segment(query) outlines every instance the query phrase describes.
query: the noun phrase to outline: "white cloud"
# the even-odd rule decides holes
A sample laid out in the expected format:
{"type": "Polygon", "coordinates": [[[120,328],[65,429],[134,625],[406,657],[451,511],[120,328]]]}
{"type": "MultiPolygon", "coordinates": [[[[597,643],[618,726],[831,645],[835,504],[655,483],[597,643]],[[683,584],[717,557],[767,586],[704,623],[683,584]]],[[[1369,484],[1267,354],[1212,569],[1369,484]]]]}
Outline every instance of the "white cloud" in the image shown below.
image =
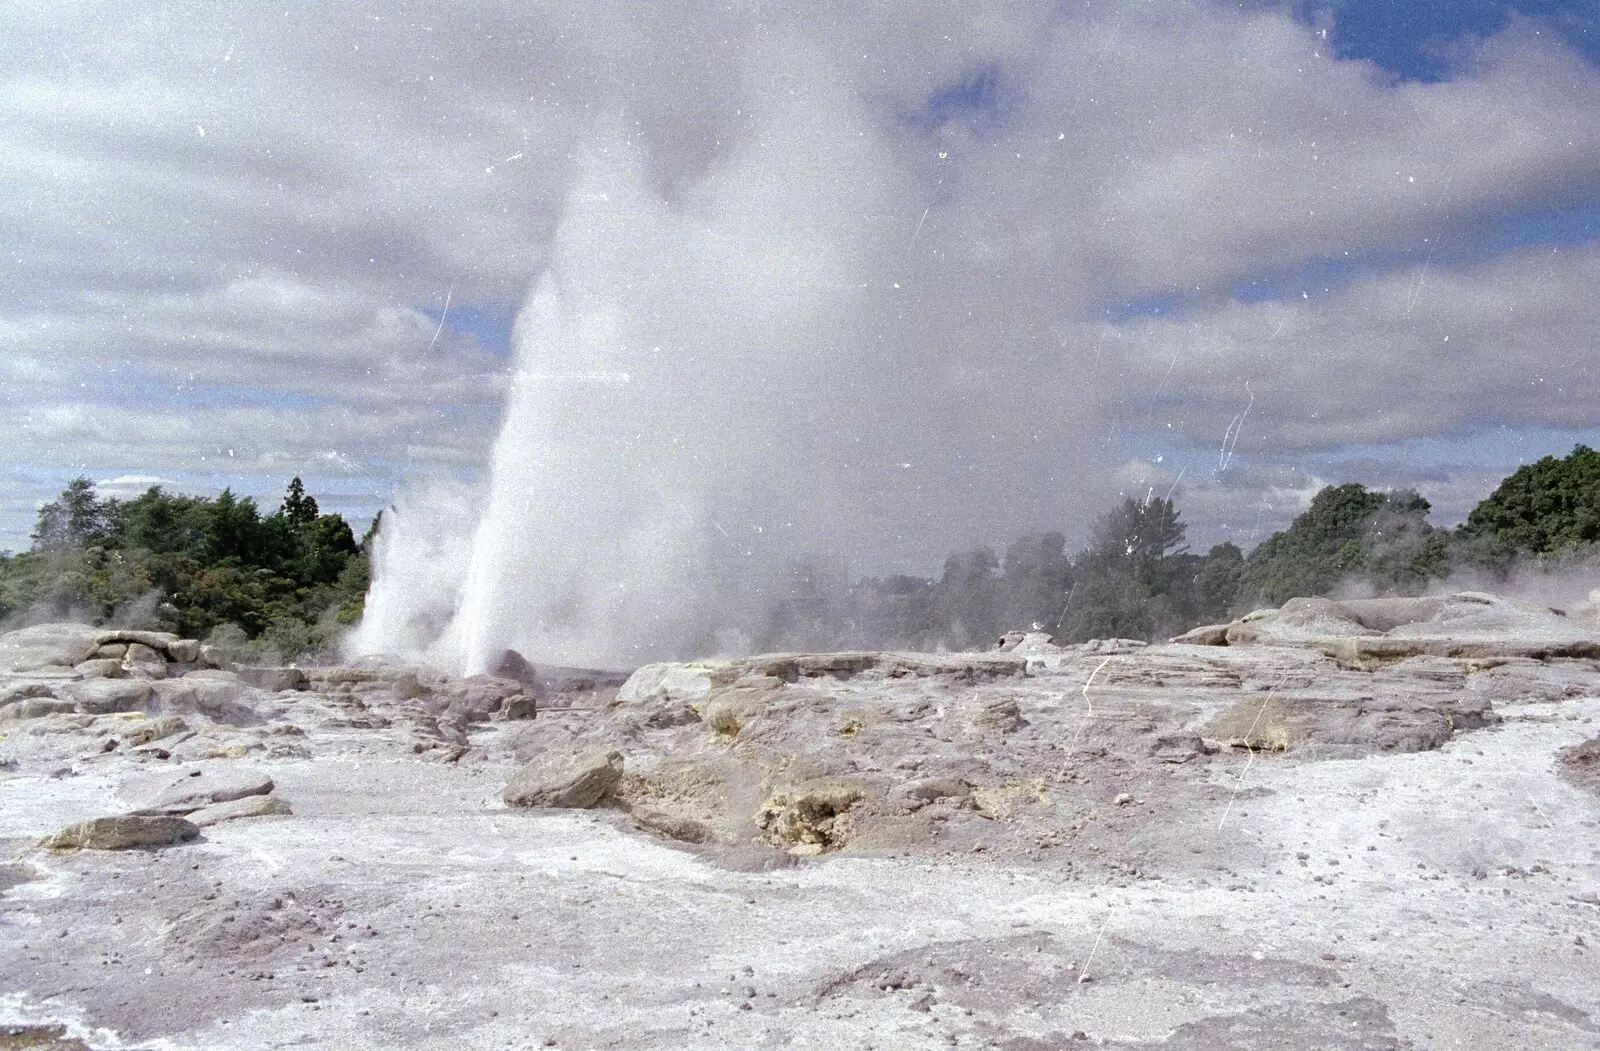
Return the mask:
{"type": "Polygon", "coordinates": [[[1506,211],[1533,211],[1600,193],[1600,75],[1518,21],[1454,81],[1396,84],[1369,64],[1334,60],[1323,39],[1282,9],[1191,3],[845,5],[834,17],[726,14],[687,4],[227,6],[194,13],[90,3],[68,21],[44,7],[12,13],[0,52],[0,221],[11,288],[0,308],[1,444],[36,467],[0,532],[13,547],[64,471],[172,476],[191,486],[247,475],[265,499],[293,472],[347,479],[381,499],[407,467],[469,472],[486,457],[506,389],[503,357],[436,319],[442,306],[509,315],[552,258],[581,258],[591,341],[626,337],[630,389],[662,396],[638,411],[680,427],[706,464],[767,478],[774,509],[801,497],[837,509],[828,530],[792,537],[888,564],[1044,527],[1080,528],[1129,484],[1116,469],[1152,446],[1189,471],[1177,493],[1198,530],[1232,535],[1242,506],[1279,525],[1314,453],[1484,425],[1595,426],[1597,405],[1581,374],[1594,334],[1594,252],[1530,250],[1467,266],[1453,261],[1481,224],[1506,211]],[[1231,284],[1346,258],[1426,258],[1302,300],[1243,305],[1226,299],[1231,284]],[[716,441],[761,442],[744,412],[776,413],[791,460],[718,456],[716,441]],[[1108,305],[1163,294],[1191,301],[1177,317],[1107,324],[1108,305]],[[993,109],[932,114],[930,97],[988,75],[993,109]],[[1252,394],[1230,482],[1207,463],[1252,394]],[[631,360],[658,345],[670,367],[631,360]],[[616,156],[583,160],[596,142],[616,156]]]}

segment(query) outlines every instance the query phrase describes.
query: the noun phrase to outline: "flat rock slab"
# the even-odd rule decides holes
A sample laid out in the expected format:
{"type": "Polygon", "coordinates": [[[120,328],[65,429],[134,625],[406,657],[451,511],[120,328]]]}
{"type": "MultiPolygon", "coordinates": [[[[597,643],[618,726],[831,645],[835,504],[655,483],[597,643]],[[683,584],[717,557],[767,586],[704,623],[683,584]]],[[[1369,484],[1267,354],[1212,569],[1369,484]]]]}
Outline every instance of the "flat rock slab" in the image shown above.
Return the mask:
{"type": "Polygon", "coordinates": [[[114,850],[153,846],[164,846],[195,839],[199,834],[199,827],[179,817],[155,815],[124,815],[92,819],[72,825],[42,840],[39,846],[55,850],[83,849],[114,850]]]}
{"type": "Polygon", "coordinates": [[[79,711],[90,714],[101,714],[140,710],[148,705],[154,692],[150,682],[138,679],[118,679],[96,678],[66,684],[60,691],[75,702],[79,711]]]}
{"type": "Polygon", "coordinates": [[[198,827],[207,827],[225,821],[254,817],[292,814],[292,810],[288,803],[275,795],[252,795],[207,806],[188,814],[187,819],[198,827]]]}
{"type": "Polygon", "coordinates": [[[69,668],[89,659],[101,643],[104,631],[87,625],[55,623],[31,626],[0,636],[0,671],[23,672],[53,667],[69,668]]]}
{"type": "Polygon", "coordinates": [[[619,752],[601,747],[549,754],[528,764],[509,781],[503,791],[503,798],[509,805],[525,807],[588,808],[597,805],[620,782],[623,772],[623,759],[619,752]]]}
{"type": "Polygon", "coordinates": [[[119,793],[144,811],[181,814],[218,804],[271,793],[275,786],[271,777],[257,769],[225,763],[207,763],[134,779],[123,786],[119,793]]]}

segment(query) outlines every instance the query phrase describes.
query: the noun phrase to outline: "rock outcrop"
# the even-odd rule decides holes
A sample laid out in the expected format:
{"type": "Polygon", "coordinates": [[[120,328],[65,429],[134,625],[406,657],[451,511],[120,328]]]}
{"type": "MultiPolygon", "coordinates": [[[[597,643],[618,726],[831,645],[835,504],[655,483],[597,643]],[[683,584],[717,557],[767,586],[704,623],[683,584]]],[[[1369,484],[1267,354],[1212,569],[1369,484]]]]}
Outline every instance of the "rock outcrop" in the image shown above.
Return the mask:
{"type": "Polygon", "coordinates": [[[622,754],[602,747],[551,754],[529,763],[508,782],[501,794],[505,802],[513,806],[581,809],[595,807],[609,795],[622,778],[624,767],[622,754]]]}
{"type": "Polygon", "coordinates": [[[1280,608],[1255,611],[1228,624],[1201,626],[1171,640],[1176,643],[1227,646],[1258,645],[1293,646],[1313,649],[1350,664],[1428,656],[1463,658],[1546,657],[1589,658],[1600,656],[1600,627],[1585,617],[1570,617],[1562,610],[1478,592],[1461,592],[1445,596],[1337,601],[1322,597],[1294,598],[1280,608]]]}
{"type": "Polygon", "coordinates": [[[195,839],[200,833],[196,825],[179,817],[146,815],[125,815],[92,819],[69,826],[41,841],[40,846],[52,850],[88,849],[97,850],[118,850],[142,847],[160,847],[195,839]]]}
{"type": "Polygon", "coordinates": [[[212,805],[271,793],[275,786],[273,779],[262,771],[237,764],[212,762],[138,778],[123,787],[120,793],[144,813],[183,815],[212,805]]]}

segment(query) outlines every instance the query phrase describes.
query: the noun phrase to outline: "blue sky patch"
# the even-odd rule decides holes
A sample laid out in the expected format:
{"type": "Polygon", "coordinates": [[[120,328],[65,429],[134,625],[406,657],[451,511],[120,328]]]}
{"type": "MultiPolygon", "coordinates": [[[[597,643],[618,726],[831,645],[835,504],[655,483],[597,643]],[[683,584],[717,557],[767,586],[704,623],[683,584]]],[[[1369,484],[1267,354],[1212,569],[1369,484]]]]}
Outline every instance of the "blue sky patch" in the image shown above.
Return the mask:
{"type": "Polygon", "coordinates": [[[975,129],[992,127],[1000,121],[1002,100],[1001,79],[998,67],[991,64],[978,70],[960,82],[940,90],[927,99],[920,111],[910,115],[909,122],[928,133],[952,123],[964,124],[975,129]]]}
{"type": "Polygon", "coordinates": [[[501,356],[509,355],[513,315],[505,311],[465,304],[451,304],[448,310],[423,307],[422,312],[437,324],[443,317],[447,331],[453,334],[472,337],[486,350],[501,356]]]}
{"type": "Polygon", "coordinates": [[[1370,60],[1402,79],[1430,82],[1450,79],[1469,65],[1483,39],[1504,30],[1514,13],[1535,20],[1541,29],[1553,33],[1591,61],[1600,63],[1600,15],[1593,0],[1292,0],[1296,16],[1308,23],[1321,25],[1331,18],[1330,39],[1337,57],[1370,60]]]}

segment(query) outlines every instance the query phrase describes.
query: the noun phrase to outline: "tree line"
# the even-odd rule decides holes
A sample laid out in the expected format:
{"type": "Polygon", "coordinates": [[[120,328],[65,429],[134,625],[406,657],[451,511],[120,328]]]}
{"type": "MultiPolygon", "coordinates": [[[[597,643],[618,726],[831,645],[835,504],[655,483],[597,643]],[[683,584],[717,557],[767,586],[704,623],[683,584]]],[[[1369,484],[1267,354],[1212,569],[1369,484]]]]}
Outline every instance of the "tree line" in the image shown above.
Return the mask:
{"type": "MultiPolygon", "coordinates": [[[[1184,543],[1186,526],[1173,499],[1125,500],[1097,520],[1083,549],[1071,552],[1061,531],[1024,535],[999,550],[987,547],[950,554],[938,576],[853,577],[842,564],[814,558],[795,563],[760,622],[747,629],[757,649],[986,648],[1007,630],[1039,630],[1067,643],[1112,637],[1154,640],[1299,596],[1351,591],[1390,595],[1419,594],[1460,570],[1502,581],[1517,567],[1600,563],[1600,453],[1581,445],[1565,458],[1546,457],[1511,474],[1454,529],[1433,526],[1428,501],[1412,490],[1378,491],[1353,483],[1325,487],[1292,523],[1247,552],[1228,542],[1195,554],[1184,543]]],[[[340,632],[360,619],[370,575],[366,550],[378,524],[359,542],[339,514],[323,514],[297,477],[289,483],[281,505],[270,514],[227,490],[215,498],[169,494],[158,486],[127,502],[103,497],[81,476],[38,512],[31,551],[0,555],[0,627],[49,619],[122,620],[288,656],[330,649],[340,632]]]]}
{"type": "Polygon", "coordinates": [[[758,648],[902,647],[912,649],[984,647],[1010,630],[1043,630],[1065,643],[1112,637],[1155,640],[1300,596],[1355,592],[1377,595],[1416,595],[1459,572],[1503,582],[1516,567],[1600,563],[1600,453],[1581,445],[1563,459],[1548,457],[1514,471],[1453,530],[1429,523],[1430,503],[1414,490],[1376,491],[1356,483],[1328,486],[1315,495],[1306,511],[1247,553],[1233,543],[1218,544],[1201,556],[1183,545],[1186,528],[1172,499],[1125,500],[1097,521],[1083,550],[1070,553],[1060,532],[1021,536],[999,552],[989,547],[951,554],[937,578],[902,576],[856,579],[823,561],[809,560],[791,567],[789,585],[754,641],[758,648]]]}
{"type": "Polygon", "coordinates": [[[8,626],[51,619],[134,622],[198,638],[215,637],[232,645],[289,656],[328,647],[343,628],[358,621],[370,575],[364,549],[340,514],[323,514],[298,477],[290,481],[280,507],[264,515],[253,499],[225,491],[213,498],[172,494],[157,485],[131,501],[100,497],[90,479],[78,477],[38,512],[31,551],[0,555],[0,622],[8,626]]]}

